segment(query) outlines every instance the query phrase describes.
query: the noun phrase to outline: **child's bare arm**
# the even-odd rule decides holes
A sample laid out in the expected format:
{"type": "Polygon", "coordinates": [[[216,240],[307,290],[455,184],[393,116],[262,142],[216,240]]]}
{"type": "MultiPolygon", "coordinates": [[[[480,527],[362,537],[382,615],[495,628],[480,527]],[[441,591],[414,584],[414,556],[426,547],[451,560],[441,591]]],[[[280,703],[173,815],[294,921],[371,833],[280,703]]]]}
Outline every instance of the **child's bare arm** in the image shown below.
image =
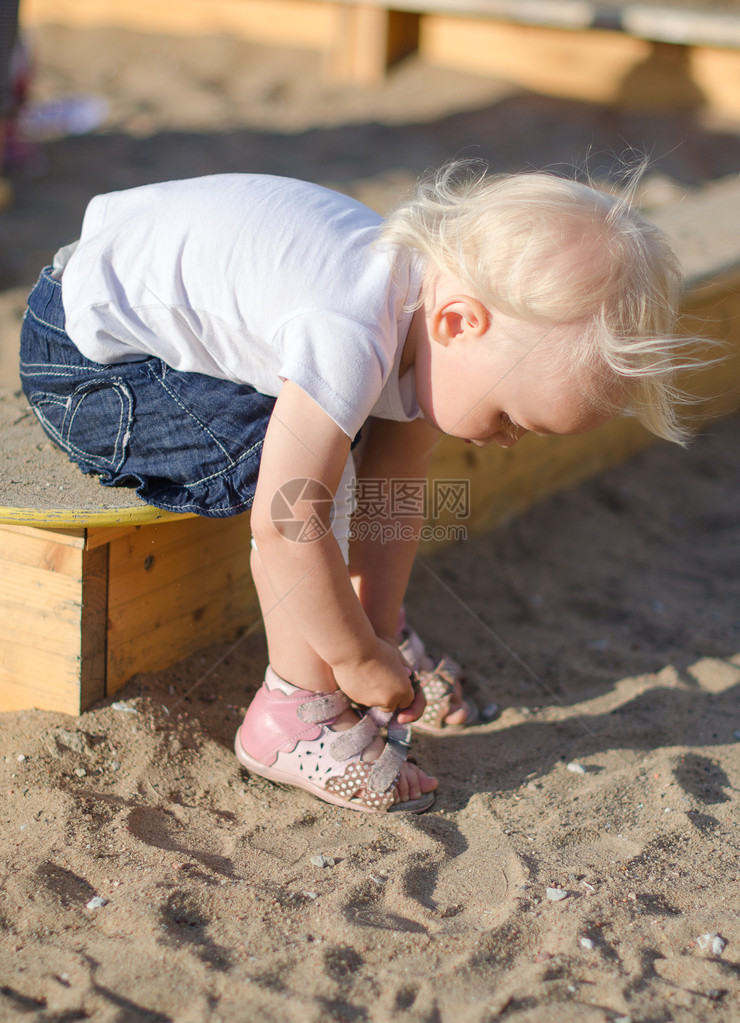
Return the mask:
{"type": "Polygon", "coordinates": [[[252,528],[265,571],[297,628],[332,670],[337,684],[350,698],[364,704],[393,709],[410,705],[413,698],[409,677],[397,650],[376,634],[355,593],[338,544],[329,528],[328,509],[315,508],[325,512],[323,535],[308,543],[289,539],[273,520],[272,505],[275,493],[295,479],[310,478],[335,493],[350,449],[350,440],[328,415],[300,388],[288,380],[280,393],[265,437],[259,479],[251,517],[252,528]]]}
{"type": "Polygon", "coordinates": [[[410,423],[385,420],[373,420],[369,438],[358,473],[358,505],[350,550],[350,569],[355,589],[377,634],[391,638],[395,636],[398,616],[418,545],[418,539],[423,522],[423,514],[413,514],[413,508],[407,506],[402,517],[395,516],[392,497],[408,484],[410,494],[416,493],[418,482],[426,479],[430,458],[439,433],[421,419],[410,423]],[[384,495],[378,503],[381,514],[375,514],[371,519],[363,517],[363,493],[370,484],[369,495],[384,495]]]}

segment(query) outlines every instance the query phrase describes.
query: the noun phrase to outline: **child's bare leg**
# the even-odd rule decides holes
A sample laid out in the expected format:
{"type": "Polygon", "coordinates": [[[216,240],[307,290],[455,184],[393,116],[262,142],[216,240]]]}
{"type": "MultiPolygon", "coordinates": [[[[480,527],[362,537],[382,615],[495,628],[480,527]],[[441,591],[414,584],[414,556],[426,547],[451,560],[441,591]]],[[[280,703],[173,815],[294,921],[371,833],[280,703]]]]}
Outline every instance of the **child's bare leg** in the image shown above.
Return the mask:
{"type": "MultiPolygon", "coordinates": [[[[399,613],[416,553],[417,543],[409,539],[398,539],[390,507],[386,508],[385,518],[375,507],[372,523],[363,519],[364,509],[360,498],[356,514],[359,520],[355,538],[350,546],[350,569],[353,586],[376,633],[399,642],[399,613]]],[[[410,424],[375,419],[371,424],[358,473],[358,481],[374,481],[373,493],[390,494],[392,483],[404,480],[415,481],[426,477],[431,453],[436,443],[437,433],[420,419],[410,424]]],[[[460,683],[456,679],[450,699],[450,712],[444,720],[450,725],[464,724],[467,715],[460,683]]],[[[407,535],[418,535],[424,522],[420,515],[416,518],[406,515],[403,520],[407,535]]],[[[420,668],[428,672],[437,666],[427,657],[420,668]]]]}
{"type": "MultiPolygon", "coordinates": [[[[253,547],[251,555],[251,571],[263,613],[270,663],[277,675],[298,688],[314,692],[333,692],[338,688],[328,664],[321,659],[297,629],[272,587],[262,565],[258,550],[253,547]]],[[[437,788],[437,779],[429,776],[414,764],[407,762],[403,765],[397,786],[399,799],[403,801],[412,800],[437,788]]],[[[359,719],[354,711],[349,709],[342,712],[331,727],[340,732],[350,727],[359,719]]],[[[384,749],[384,740],[377,736],[363,754],[365,762],[374,762],[384,749]]]]}

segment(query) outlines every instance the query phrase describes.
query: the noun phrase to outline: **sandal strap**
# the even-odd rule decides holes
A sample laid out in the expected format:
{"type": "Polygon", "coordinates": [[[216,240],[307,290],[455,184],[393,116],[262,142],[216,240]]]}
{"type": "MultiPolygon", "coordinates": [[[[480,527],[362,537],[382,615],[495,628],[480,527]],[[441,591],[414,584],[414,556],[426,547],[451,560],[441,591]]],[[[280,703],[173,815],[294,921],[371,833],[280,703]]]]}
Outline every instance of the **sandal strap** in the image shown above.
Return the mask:
{"type": "Polygon", "coordinates": [[[449,712],[451,698],[454,688],[454,675],[450,668],[450,664],[448,658],[443,658],[438,664],[433,671],[421,673],[421,685],[427,701],[421,720],[424,724],[440,727],[449,712]]]}
{"type": "Polygon", "coordinates": [[[350,706],[350,702],[347,696],[342,692],[338,690],[334,692],[307,696],[305,700],[296,707],[296,714],[303,723],[316,724],[327,722],[335,718],[344,710],[350,706]]]}
{"type": "Polygon", "coordinates": [[[357,723],[347,730],[336,733],[337,737],[330,744],[330,753],[336,760],[343,761],[362,753],[378,733],[378,727],[370,717],[365,715],[357,723]]]}
{"type": "Polygon", "coordinates": [[[335,776],[329,779],[326,784],[327,790],[337,794],[348,800],[354,800],[377,811],[386,812],[397,800],[395,790],[395,785],[385,791],[375,791],[369,786],[368,781],[371,771],[371,765],[361,762],[350,763],[342,776],[335,776]]]}
{"type": "Polygon", "coordinates": [[[367,788],[376,793],[384,793],[392,791],[395,787],[403,764],[407,755],[407,746],[403,743],[388,737],[383,752],[373,764],[367,778],[367,788]]]}

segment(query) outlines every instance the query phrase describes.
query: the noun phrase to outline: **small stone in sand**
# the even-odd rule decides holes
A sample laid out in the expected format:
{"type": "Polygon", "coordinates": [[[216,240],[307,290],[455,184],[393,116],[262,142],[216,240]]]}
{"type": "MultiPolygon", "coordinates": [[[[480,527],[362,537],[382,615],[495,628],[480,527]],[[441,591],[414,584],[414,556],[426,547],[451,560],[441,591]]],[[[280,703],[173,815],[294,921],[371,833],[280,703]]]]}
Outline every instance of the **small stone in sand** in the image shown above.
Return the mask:
{"type": "Polygon", "coordinates": [[[490,703],[482,708],[480,716],[483,723],[487,723],[492,721],[499,715],[499,706],[494,703],[490,703]]]}
{"type": "Polygon", "coordinates": [[[91,748],[89,740],[86,735],[82,733],[61,728],[56,728],[53,734],[58,741],[72,751],[84,754],[89,753],[91,748]]]}
{"type": "Polygon", "coordinates": [[[556,902],[561,901],[567,898],[569,894],[568,891],[562,889],[551,887],[546,888],[546,895],[549,900],[556,902]]]}
{"type": "Polygon", "coordinates": [[[104,898],[99,896],[95,896],[86,904],[86,908],[91,911],[104,907],[108,904],[108,900],[104,898]]]}
{"type": "Polygon", "coordinates": [[[581,946],[586,949],[593,949],[597,946],[594,940],[586,936],[582,936],[579,940],[581,946]]]}
{"type": "Polygon", "coordinates": [[[582,765],[575,762],[571,762],[566,765],[566,769],[571,772],[576,774],[583,775],[586,773],[586,768],[582,765]]]}
{"type": "Polygon", "coordinates": [[[310,858],[311,863],[316,866],[322,868],[334,866],[336,862],[334,858],[321,855],[317,855],[310,858]]]}
{"type": "Polygon", "coordinates": [[[726,945],[725,940],[718,934],[713,932],[701,935],[697,940],[700,949],[704,951],[710,951],[713,956],[720,957],[726,945]]]}
{"type": "Polygon", "coordinates": [[[138,712],[135,707],[131,706],[124,701],[117,701],[111,704],[111,709],[118,711],[136,714],[138,712]]]}

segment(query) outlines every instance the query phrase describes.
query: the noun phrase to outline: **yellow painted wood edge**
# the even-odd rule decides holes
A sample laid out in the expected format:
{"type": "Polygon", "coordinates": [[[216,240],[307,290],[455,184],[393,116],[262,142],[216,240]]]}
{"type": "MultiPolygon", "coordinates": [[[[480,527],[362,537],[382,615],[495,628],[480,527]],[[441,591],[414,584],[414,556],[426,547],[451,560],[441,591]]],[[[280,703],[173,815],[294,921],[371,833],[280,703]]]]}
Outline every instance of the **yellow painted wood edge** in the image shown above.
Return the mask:
{"type": "Polygon", "coordinates": [[[108,527],[127,525],[131,526],[196,517],[193,513],[180,513],[167,511],[144,504],[140,506],[106,509],[97,512],[84,509],[44,509],[9,507],[0,506],[0,524],[7,524],[54,528],[70,527],[77,528],[108,527]]]}

